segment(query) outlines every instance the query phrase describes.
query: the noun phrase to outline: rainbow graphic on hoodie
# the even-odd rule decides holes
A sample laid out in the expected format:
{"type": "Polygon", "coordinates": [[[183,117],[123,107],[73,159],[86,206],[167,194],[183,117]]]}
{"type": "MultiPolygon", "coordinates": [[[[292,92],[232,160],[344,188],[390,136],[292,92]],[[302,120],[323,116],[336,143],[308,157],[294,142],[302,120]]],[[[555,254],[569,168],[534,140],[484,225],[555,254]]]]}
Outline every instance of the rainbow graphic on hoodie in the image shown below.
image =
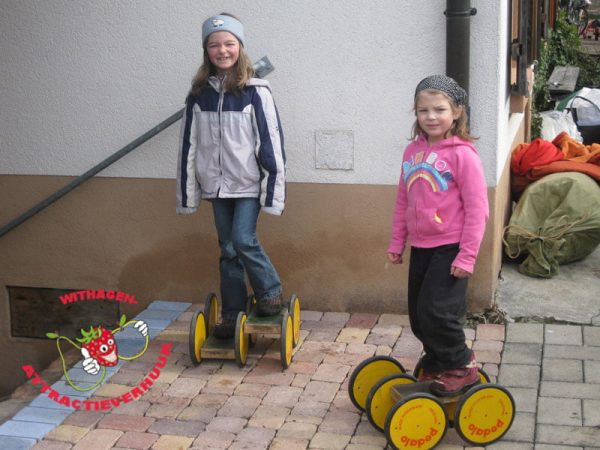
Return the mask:
{"type": "Polygon", "coordinates": [[[411,189],[413,183],[419,179],[423,179],[430,185],[433,192],[447,191],[448,187],[448,182],[452,181],[453,177],[449,170],[445,172],[446,166],[446,162],[442,160],[438,160],[438,154],[433,152],[428,155],[426,161],[423,161],[424,152],[421,151],[412,156],[410,161],[403,162],[403,178],[406,186],[407,192],[411,189]]]}

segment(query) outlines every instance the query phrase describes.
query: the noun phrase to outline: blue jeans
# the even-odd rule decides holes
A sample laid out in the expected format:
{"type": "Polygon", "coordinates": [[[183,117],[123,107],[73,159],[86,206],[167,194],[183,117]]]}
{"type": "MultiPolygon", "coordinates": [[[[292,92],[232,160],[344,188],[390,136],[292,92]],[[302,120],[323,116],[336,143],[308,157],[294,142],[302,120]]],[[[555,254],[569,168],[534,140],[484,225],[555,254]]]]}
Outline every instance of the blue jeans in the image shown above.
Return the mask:
{"type": "Polygon", "coordinates": [[[222,304],[222,317],[235,319],[239,311],[245,311],[248,294],[245,279],[246,274],[257,300],[273,298],[281,294],[282,290],[280,279],[276,271],[258,240],[256,234],[256,228],[260,207],[258,198],[231,198],[223,199],[219,198],[212,201],[214,217],[221,252],[220,259],[220,285],[222,304]]]}

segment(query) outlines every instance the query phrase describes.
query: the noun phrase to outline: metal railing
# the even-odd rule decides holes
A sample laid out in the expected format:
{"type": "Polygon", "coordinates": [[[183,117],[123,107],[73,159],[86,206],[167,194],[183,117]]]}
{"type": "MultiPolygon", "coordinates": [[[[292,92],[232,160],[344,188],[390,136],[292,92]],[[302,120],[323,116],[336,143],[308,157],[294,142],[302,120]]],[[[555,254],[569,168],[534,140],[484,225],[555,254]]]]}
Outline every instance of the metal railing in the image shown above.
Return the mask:
{"type": "MultiPolygon", "coordinates": [[[[43,200],[5,225],[0,230],[0,238],[61,198],[77,187],[91,178],[138,147],[167,128],[174,123],[181,119],[184,109],[181,109],[148,131],[95,166],[43,200]]],[[[275,69],[266,56],[256,62],[253,66],[257,77],[262,78],[275,69]]]]}

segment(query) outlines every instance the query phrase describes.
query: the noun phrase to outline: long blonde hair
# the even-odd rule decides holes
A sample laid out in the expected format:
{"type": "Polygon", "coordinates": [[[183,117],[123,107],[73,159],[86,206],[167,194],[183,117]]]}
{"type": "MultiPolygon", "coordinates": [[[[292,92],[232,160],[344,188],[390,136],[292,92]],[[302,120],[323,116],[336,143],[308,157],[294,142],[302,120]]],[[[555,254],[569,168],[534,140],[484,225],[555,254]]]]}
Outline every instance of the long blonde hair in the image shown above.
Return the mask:
{"type": "MultiPolygon", "coordinates": [[[[465,105],[459,105],[446,93],[442,91],[434,89],[425,89],[415,96],[415,102],[413,110],[416,114],[418,96],[419,96],[421,92],[426,92],[432,94],[442,94],[448,101],[454,114],[460,111],[459,117],[453,122],[452,126],[448,132],[450,136],[457,136],[467,141],[471,142],[478,138],[470,134],[468,117],[465,105]]],[[[422,134],[426,134],[419,125],[418,120],[415,120],[412,129],[412,134],[411,139],[415,139],[422,134]]]]}
{"type": "MultiPolygon", "coordinates": [[[[247,83],[254,75],[254,70],[250,59],[248,56],[242,43],[235,37],[239,44],[239,57],[228,75],[224,80],[224,87],[226,91],[232,92],[239,94],[243,89],[247,83]]],[[[212,63],[209,58],[206,46],[206,42],[203,42],[203,63],[192,80],[190,93],[193,95],[199,95],[208,84],[209,77],[217,74],[217,69],[212,63]]],[[[225,12],[220,14],[229,16],[239,20],[233,15],[225,12]]]]}

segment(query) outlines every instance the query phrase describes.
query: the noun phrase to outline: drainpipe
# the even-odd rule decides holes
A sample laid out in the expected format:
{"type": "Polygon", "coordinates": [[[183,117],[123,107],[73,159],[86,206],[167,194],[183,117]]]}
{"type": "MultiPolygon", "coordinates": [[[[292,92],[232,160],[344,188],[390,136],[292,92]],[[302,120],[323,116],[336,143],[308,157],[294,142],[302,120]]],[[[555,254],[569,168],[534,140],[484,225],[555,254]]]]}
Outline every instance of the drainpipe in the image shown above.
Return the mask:
{"type": "Polygon", "coordinates": [[[477,13],[476,8],[471,8],[470,0],[447,0],[445,13],[446,17],[446,75],[453,78],[464,88],[467,93],[467,102],[469,98],[469,80],[470,58],[470,18],[477,13]]]}

